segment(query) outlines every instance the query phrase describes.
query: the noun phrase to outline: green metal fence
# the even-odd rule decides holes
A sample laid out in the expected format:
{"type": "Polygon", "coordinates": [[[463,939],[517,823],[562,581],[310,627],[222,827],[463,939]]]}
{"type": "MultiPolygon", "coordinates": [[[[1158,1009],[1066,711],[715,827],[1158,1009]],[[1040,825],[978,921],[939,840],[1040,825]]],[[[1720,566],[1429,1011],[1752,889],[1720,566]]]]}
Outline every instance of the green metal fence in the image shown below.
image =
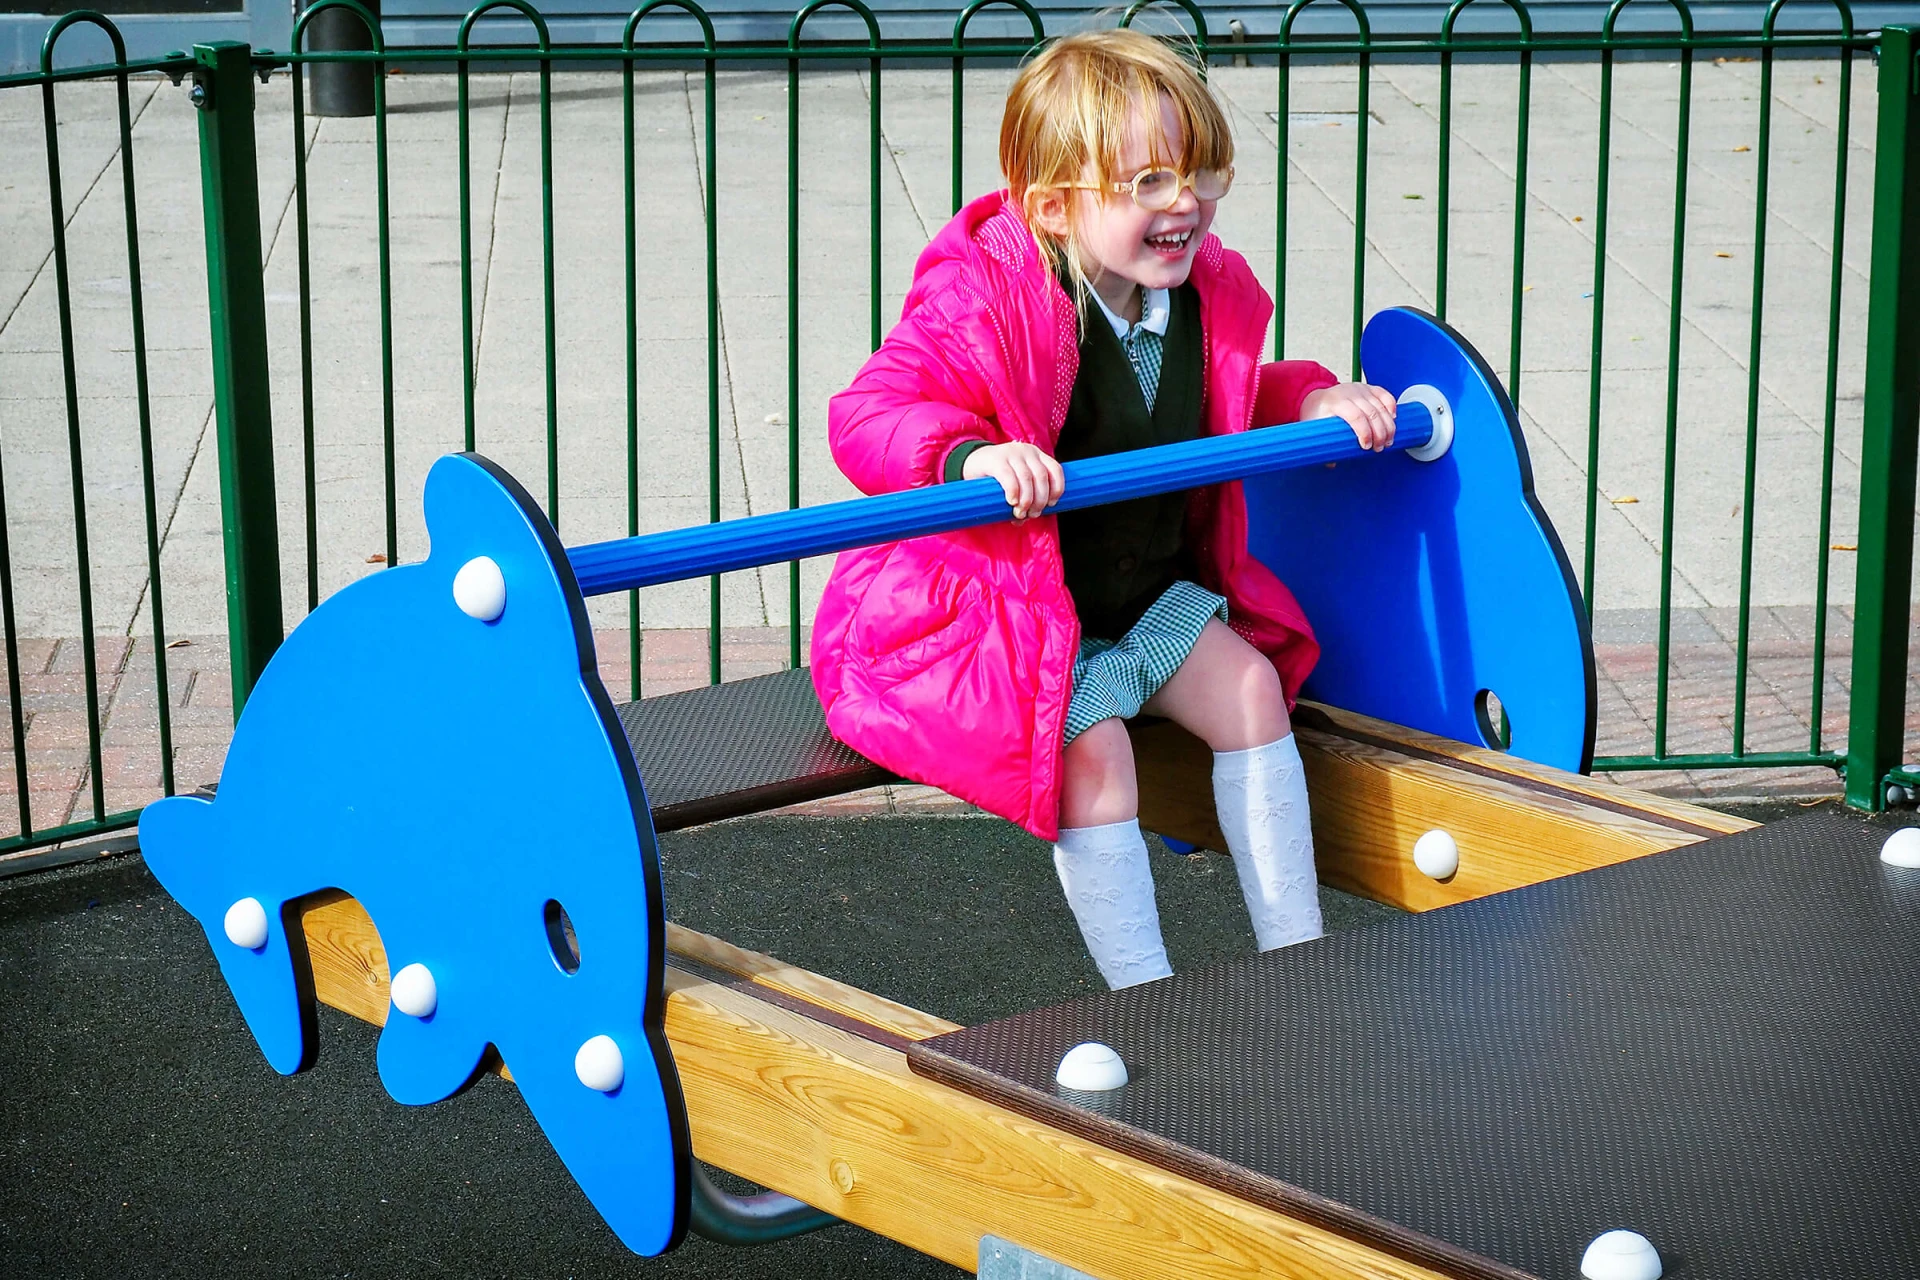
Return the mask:
{"type": "MultiPolygon", "coordinates": [[[[11,530],[20,513],[17,492],[10,513],[5,478],[6,450],[0,447],[0,620],[3,624],[16,818],[16,832],[0,839],[0,853],[128,826],[137,820],[138,809],[110,812],[105,794],[101,726],[101,671],[93,620],[94,592],[88,520],[88,493],[73,326],[56,86],[64,80],[99,77],[101,68],[54,71],[54,55],[62,36],[77,25],[99,27],[110,40],[115,56],[110,74],[117,87],[118,156],[125,222],[125,251],[138,422],[153,651],[158,689],[165,690],[167,640],[159,559],[160,540],[154,482],[148,368],[128,75],[144,71],[179,71],[184,60],[129,64],[120,34],[110,21],[93,12],[74,12],[56,20],[46,37],[40,75],[11,78],[4,87],[35,85],[41,90],[61,365],[82,666],[86,751],[85,817],[36,822],[20,636],[16,621],[16,581],[11,530]]],[[[168,697],[156,698],[157,748],[163,788],[170,795],[174,787],[172,732],[168,697]]],[[[53,502],[53,495],[38,490],[29,495],[34,501],[53,502]]]]}
{"type": "MultiPolygon", "coordinates": [[[[1216,42],[1199,9],[1183,0],[1177,16],[1202,57],[1266,59],[1275,68],[1279,175],[1275,185],[1275,354],[1288,347],[1289,120],[1300,62],[1335,62],[1355,69],[1351,354],[1356,377],[1368,260],[1370,70],[1379,59],[1436,64],[1439,74],[1434,298],[1444,317],[1456,244],[1453,185],[1457,62],[1504,60],[1514,67],[1517,103],[1509,285],[1508,388],[1518,402],[1527,314],[1525,306],[1529,152],[1535,63],[1542,55],[1599,62],[1584,557],[1579,570],[1590,604],[1604,568],[1595,558],[1608,403],[1602,392],[1616,64],[1659,56],[1678,64],[1679,100],[1666,339],[1657,703],[1650,752],[1596,760],[1605,769],[1819,766],[1843,769],[1853,804],[1879,807],[1887,783],[1914,784],[1899,768],[1904,726],[1920,362],[1920,65],[1912,31],[1855,32],[1845,4],[1797,3],[1793,11],[1818,14],[1819,30],[1790,29],[1776,0],[1761,31],[1697,36],[1684,0],[1632,9],[1665,15],[1669,30],[1622,27],[1630,0],[1617,0],[1593,38],[1538,38],[1521,0],[1479,6],[1467,31],[1470,0],[1458,0],[1432,39],[1384,40],[1371,35],[1364,6],[1341,0],[1355,33],[1349,39],[1296,39],[1294,28],[1309,0],[1276,11],[1271,36],[1216,42]],[[1722,750],[1673,751],[1668,748],[1689,139],[1693,128],[1692,71],[1709,54],[1758,59],[1762,90],[1756,112],[1757,190],[1743,451],[1745,497],[1731,739],[1722,750]],[[1831,161],[1833,248],[1821,336],[1824,342],[1826,417],[1821,472],[1806,492],[1820,504],[1810,725],[1804,750],[1750,750],[1746,744],[1755,486],[1759,463],[1772,99],[1776,59],[1816,49],[1839,59],[1840,138],[1831,161]],[[1848,162],[1846,124],[1855,54],[1880,59],[1874,214],[1850,723],[1845,750],[1822,730],[1848,162]]],[[[958,15],[948,42],[889,42],[861,0],[813,0],[793,18],[785,45],[721,46],[696,0],[653,0],[636,9],[618,46],[555,45],[527,0],[487,0],[462,22],[452,48],[390,50],[357,0],[322,0],[294,28],[295,52],[251,50],[239,44],[198,45],[190,55],[128,64],[109,21],[79,12],[50,31],[41,73],[0,81],[0,90],[40,87],[45,103],[45,148],[52,193],[53,254],[64,326],[68,280],[60,193],[56,88],[77,78],[117,82],[127,259],[133,305],[154,655],[159,689],[168,689],[134,203],[134,134],[127,118],[128,77],[156,72],[191,77],[198,118],[235,706],[239,706],[283,633],[272,396],[261,263],[253,81],[323,63],[375,64],[372,213],[378,285],[385,564],[399,559],[388,63],[453,70],[457,83],[463,393],[460,409],[466,448],[489,446],[477,437],[470,83],[477,70],[532,69],[539,73],[544,409],[548,513],[559,519],[562,434],[556,329],[553,117],[555,74],[617,67],[622,78],[626,457],[624,458],[628,532],[639,532],[644,389],[638,340],[646,327],[637,275],[640,177],[636,172],[635,70],[668,66],[697,69],[705,89],[703,173],[708,518],[719,519],[722,498],[717,142],[725,121],[715,106],[722,68],[784,68],[787,77],[786,170],[787,504],[799,505],[802,430],[821,430],[823,408],[802,403],[801,177],[808,154],[801,119],[803,89],[813,68],[861,68],[868,79],[868,293],[871,342],[882,336],[882,82],[892,68],[950,66],[952,72],[951,205],[963,199],[961,126],[966,66],[983,58],[1005,63],[1040,43],[1048,33],[1027,0],[974,0],[958,15]],[[367,52],[300,52],[314,15],[332,7],[356,13],[373,35],[367,52]],[[107,65],[54,70],[56,47],[78,23],[114,34],[116,61],[107,65]],[[808,40],[808,25],[825,9],[856,16],[866,40],[808,40]],[[968,36],[983,11],[1024,18],[1030,33],[1016,38],[968,36]],[[643,42],[667,18],[698,29],[693,41],[643,42]]],[[[97,664],[91,648],[86,496],[71,329],[62,328],[91,752],[91,817],[40,830],[31,814],[3,471],[0,471],[0,612],[4,612],[19,834],[0,840],[0,851],[128,824],[133,812],[107,813],[101,783],[97,664]]],[[[299,408],[281,404],[281,421],[299,420],[307,605],[319,602],[322,497],[316,482],[315,308],[303,94],[293,94],[293,233],[298,257],[299,408]]],[[[709,677],[719,680],[722,619],[719,579],[709,583],[709,677]]],[[[801,662],[801,595],[798,563],[789,572],[789,661],[801,662]]],[[[639,597],[629,600],[633,696],[640,696],[639,597]]],[[[164,790],[173,790],[166,698],[157,699],[164,790]]]]}

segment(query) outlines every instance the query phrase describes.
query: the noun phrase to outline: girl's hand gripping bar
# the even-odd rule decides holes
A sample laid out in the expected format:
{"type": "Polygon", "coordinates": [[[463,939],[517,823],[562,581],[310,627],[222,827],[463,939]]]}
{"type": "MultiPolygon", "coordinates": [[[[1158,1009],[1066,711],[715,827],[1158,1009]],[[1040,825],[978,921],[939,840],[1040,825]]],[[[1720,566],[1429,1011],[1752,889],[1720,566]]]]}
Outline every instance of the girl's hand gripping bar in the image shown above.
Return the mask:
{"type": "MultiPolygon", "coordinates": [[[[980,478],[574,547],[567,554],[583,594],[590,597],[1008,520],[1012,512],[997,481],[980,478]]],[[[1047,512],[1057,513],[1217,483],[1251,475],[1368,457],[1344,419],[1334,417],[1117,453],[1065,464],[1065,493],[1047,512]]],[[[1393,451],[1406,451],[1426,461],[1439,456],[1452,433],[1445,400],[1429,388],[1411,388],[1399,405],[1393,451]]]]}

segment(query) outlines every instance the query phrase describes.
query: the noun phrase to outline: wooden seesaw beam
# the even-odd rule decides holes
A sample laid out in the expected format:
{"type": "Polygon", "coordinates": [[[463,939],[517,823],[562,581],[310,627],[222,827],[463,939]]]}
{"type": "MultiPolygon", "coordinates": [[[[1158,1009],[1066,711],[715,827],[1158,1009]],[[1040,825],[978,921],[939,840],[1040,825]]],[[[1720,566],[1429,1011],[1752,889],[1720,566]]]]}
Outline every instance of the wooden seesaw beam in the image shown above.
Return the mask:
{"type": "MultiPolygon", "coordinates": [[[[1421,1241],[1369,1244],[1149,1164],[912,1074],[904,1051],[909,1043],[955,1029],[951,1022],[690,930],[669,924],[666,1025],[699,1158],[959,1266],[975,1267],[980,1236],[992,1233],[1094,1276],[1140,1280],[1249,1276],[1410,1278],[1445,1275],[1420,1263],[1421,1241]]],[[[1298,728],[1311,779],[1318,853],[1325,880],[1367,895],[1420,910],[1704,839],[1754,824],[1344,713],[1303,706],[1298,728]],[[1407,852],[1417,834],[1437,825],[1455,834],[1462,870],[1444,885],[1414,871],[1407,852]]],[[[387,961],[377,931],[357,901],[331,892],[306,900],[302,917],[317,995],[335,1008],[379,1025],[388,1016],[387,961]]],[[[1143,811],[1150,828],[1215,846],[1206,749],[1169,724],[1141,728],[1143,811]]]]}
{"type": "MultiPolygon", "coordinates": [[[[956,1025],[678,926],[670,926],[666,1027],[689,1116],[695,1152],[699,1158],[970,1271],[976,1264],[980,1237],[992,1233],[1094,1275],[1129,1280],[1198,1280],[1255,1275],[1430,1280],[1437,1272],[1112,1151],[912,1074],[904,1050],[907,1042],[954,1029],[956,1025]]],[[[373,923],[355,900],[328,893],[304,904],[303,921],[318,995],[326,1004],[381,1025],[388,1011],[386,957],[373,923]]]]}

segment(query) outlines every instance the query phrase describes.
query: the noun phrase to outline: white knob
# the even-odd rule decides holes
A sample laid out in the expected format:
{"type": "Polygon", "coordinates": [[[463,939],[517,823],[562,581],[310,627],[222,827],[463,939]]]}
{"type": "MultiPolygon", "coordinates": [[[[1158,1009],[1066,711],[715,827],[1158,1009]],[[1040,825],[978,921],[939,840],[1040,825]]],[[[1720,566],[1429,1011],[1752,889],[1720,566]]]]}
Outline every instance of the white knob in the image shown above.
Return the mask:
{"type": "Polygon", "coordinates": [[[589,1088],[608,1094],[619,1088],[624,1080],[624,1060],[620,1049],[611,1037],[603,1034],[588,1039],[577,1052],[575,1062],[576,1073],[582,1084],[589,1088]]]}
{"type": "Polygon", "coordinates": [[[267,940],[269,925],[267,914],[262,904],[255,898],[249,897],[236,901],[227,911],[224,920],[224,929],[227,937],[234,945],[251,950],[256,950],[264,946],[267,940]]]}
{"type": "Polygon", "coordinates": [[[1446,830],[1432,829],[1417,838],[1413,848],[1413,860],[1420,871],[1436,881],[1444,880],[1456,873],[1459,865],[1459,850],[1453,837],[1446,830]]]}
{"type": "Polygon", "coordinates": [[[1064,1055],[1056,1071],[1056,1081],[1065,1088],[1083,1092],[1102,1092],[1116,1089],[1128,1083],[1129,1076],[1125,1065],[1115,1050],[1100,1042],[1087,1042],[1075,1046],[1064,1055]]]}
{"type": "Polygon", "coordinates": [[[390,986],[390,995],[394,1007],[403,1013],[416,1018],[427,1018],[437,1009],[437,984],[430,970],[417,961],[406,966],[393,975],[390,986]]]}
{"type": "Polygon", "coordinates": [[[1654,1247],[1644,1236],[1629,1230],[1611,1230],[1595,1238],[1587,1248],[1581,1263],[1582,1275],[1589,1280],[1659,1280],[1663,1273],[1662,1264],[1654,1247]]]}
{"type": "Polygon", "coordinates": [[[1894,831],[1884,842],[1880,855],[1882,861],[1891,865],[1912,868],[1920,868],[1920,828],[1907,827],[1894,831]]]}
{"type": "Polygon", "coordinates": [[[506,587],[501,569],[491,558],[483,556],[468,561],[457,572],[452,586],[455,603],[463,612],[480,621],[491,622],[503,613],[506,601],[506,587]]]}
{"type": "Polygon", "coordinates": [[[1454,439],[1454,424],[1450,404],[1443,393],[1436,388],[1426,384],[1416,384],[1405,389],[1398,398],[1399,404],[1418,403],[1427,408],[1432,421],[1432,434],[1427,444],[1405,450],[1409,457],[1419,462],[1432,462],[1445,455],[1450,449],[1454,439]]]}

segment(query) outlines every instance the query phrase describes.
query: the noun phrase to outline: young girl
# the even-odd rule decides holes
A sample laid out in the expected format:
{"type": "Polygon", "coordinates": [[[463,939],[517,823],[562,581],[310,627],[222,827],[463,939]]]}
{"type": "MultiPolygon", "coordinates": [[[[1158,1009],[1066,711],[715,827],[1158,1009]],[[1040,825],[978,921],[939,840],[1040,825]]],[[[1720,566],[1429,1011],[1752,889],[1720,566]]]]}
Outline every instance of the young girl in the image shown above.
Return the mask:
{"type": "Polygon", "coordinates": [[[1290,592],[1247,551],[1246,505],[1238,482],[1054,516],[1041,514],[1063,494],[1062,461],[1263,425],[1339,415],[1376,451],[1393,439],[1393,398],[1307,362],[1260,363],[1273,306],[1244,261],[1208,233],[1232,179],[1233,144],[1223,112],[1193,68],[1161,41],[1126,29],[1074,35],[1054,43],[1022,69],[1009,95],[999,147],[1007,188],[968,204],[921,255],[900,323],[830,409],[830,446],[841,469],[868,494],[991,475],[1004,487],[1012,521],[855,551],[839,557],[815,619],[812,678],[833,733],[874,762],[977,804],[1052,842],[1058,876],[1096,964],[1113,988],[1168,975],[1124,720],[1143,712],[1175,720],[1213,747],[1215,804],[1263,951],[1321,934],[1304,776],[1287,713],[1319,650],[1290,592]]]}

